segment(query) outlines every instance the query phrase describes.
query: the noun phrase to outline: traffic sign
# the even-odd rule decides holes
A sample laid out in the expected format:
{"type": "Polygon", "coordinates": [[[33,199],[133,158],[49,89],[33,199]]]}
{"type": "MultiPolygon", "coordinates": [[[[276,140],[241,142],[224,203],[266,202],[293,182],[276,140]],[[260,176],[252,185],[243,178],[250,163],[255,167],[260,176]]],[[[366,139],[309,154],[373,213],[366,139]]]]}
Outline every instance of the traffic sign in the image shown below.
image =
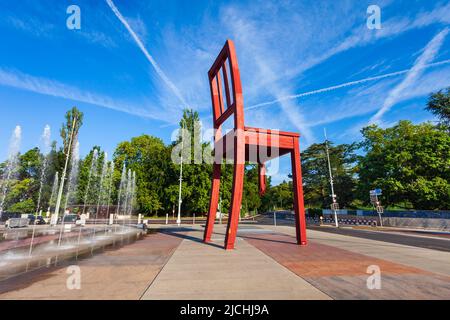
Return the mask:
{"type": "Polygon", "coordinates": [[[378,199],[376,195],[372,194],[370,196],[370,201],[373,205],[374,204],[378,202],[378,199]]]}
{"type": "Polygon", "coordinates": [[[335,202],[331,204],[331,209],[334,210],[339,210],[339,204],[336,202],[335,202]]]}
{"type": "Polygon", "coordinates": [[[370,190],[369,194],[370,192],[370,195],[380,195],[382,194],[382,190],[377,188],[378,189],[370,190]]]}

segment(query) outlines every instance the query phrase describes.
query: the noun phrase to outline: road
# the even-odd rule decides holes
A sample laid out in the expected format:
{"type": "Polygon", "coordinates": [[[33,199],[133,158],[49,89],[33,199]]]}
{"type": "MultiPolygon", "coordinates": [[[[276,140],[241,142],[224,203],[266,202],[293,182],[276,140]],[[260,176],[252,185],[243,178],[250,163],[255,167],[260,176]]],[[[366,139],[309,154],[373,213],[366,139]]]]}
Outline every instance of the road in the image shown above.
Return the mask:
{"type": "MultiPolygon", "coordinates": [[[[448,252],[450,252],[450,239],[444,237],[440,239],[434,237],[424,236],[418,236],[411,232],[405,232],[405,234],[401,234],[396,229],[395,233],[391,231],[378,231],[355,229],[350,227],[338,228],[326,226],[327,227],[322,227],[314,225],[307,225],[308,229],[319,231],[367,239],[399,244],[430,249],[448,252]]],[[[284,219],[277,216],[277,225],[293,225],[295,221],[288,219],[284,219]]],[[[266,217],[262,219],[258,219],[260,224],[273,224],[273,218],[266,217]]]]}
{"type": "Polygon", "coordinates": [[[322,227],[316,226],[308,226],[308,229],[337,234],[374,240],[387,242],[424,248],[448,252],[450,252],[450,240],[433,238],[420,236],[406,235],[395,233],[381,231],[361,230],[349,228],[322,227]]]}

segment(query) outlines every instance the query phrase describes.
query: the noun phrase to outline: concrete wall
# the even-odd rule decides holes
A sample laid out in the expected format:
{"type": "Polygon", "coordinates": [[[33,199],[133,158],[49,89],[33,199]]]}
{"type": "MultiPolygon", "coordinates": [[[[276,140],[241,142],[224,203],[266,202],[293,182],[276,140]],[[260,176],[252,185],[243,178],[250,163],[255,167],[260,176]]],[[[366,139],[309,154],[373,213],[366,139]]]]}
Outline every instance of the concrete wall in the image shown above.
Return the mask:
{"type": "Polygon", "coordinates": [[[399,227],[411,228],[428,229],[433,229],[437,230],[450,231],[450,219],[423,218],[410,218],[388,217],[384,217],[382,218],[384,226],[399,227]]]}
{"type": "MultiPolygon", "coordinates": [[[[411,212],[387,212],[387,214],[382,214],[383,226],[396,227],[438,230],[446,231],[450,231],[450,218],[440,218],[434,213],[426,213],[428,217],[424,218],[424,213],[421,214],[422,217],[406,217],[390,216],[393,215],[415,215],[411,212]]],[[[344,219],[356,219],[379,220],[378,215],[375,213],[366,211],[358,210],[357,215],[347,214],[351,210],[338,210],[338,217],[344,219]]],[[[333,212],[328,209],[323,209],[324,216],[333,216],[333,212]]],[[[447,217],[447,213],[441,214],[442,216],[447,217]]]]}

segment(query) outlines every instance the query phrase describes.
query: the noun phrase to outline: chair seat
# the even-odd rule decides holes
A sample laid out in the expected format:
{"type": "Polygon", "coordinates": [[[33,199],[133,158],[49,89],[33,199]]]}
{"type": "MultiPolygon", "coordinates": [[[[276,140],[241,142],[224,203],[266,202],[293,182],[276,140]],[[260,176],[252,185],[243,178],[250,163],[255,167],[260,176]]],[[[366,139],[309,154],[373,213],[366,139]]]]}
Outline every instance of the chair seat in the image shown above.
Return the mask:
{"type": "MultiPolygon", "coordinates": [[[[276,130],[250,127],[244,127],[245,145],[246,153],[245,160],[254,163],[264,163],[272,159],[286,154],[292,151],[295,143],[294,139],[299,137],[299,133],[288,132],[276,130]]],[[[216,156],[232,160],[234,157],[234,142],[235,130],[228,131],[229,132],[216,142],[216,156]]]]}

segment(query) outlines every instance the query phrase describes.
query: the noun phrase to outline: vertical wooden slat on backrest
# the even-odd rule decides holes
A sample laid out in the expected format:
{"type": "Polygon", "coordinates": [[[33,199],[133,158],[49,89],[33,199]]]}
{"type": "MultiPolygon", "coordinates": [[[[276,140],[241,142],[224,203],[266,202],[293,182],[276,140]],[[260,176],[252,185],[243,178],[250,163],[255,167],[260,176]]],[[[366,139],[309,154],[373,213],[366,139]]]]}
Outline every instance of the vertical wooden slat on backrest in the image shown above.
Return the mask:
{"type": "Polygon", "coordinates": [[[221,114],[219,100],[217,84],[217,78],[213,75],[210,79],[211,98],[212,98],[214,122],[214,127],[216,127],[216,122],[218,118],[219,118],[221,114]]]}
{"type": "Polygon", "coordinates": [[[230,92],[228,76],[228,72],[226,66],[226,61],[229,59],[225,59],[222,64],[222,70],[224,79],[226,99],[227,105],[227,107],[228,109],[231,105],[230,92]]]}
{"type": "Polygon", "coordinates": [[[234,107],[235,119],[235,129],[244,129],[244,118],[243,103],[242,88],[237,58],[234,45],[231,40],[227,40],[228,50],[228,57],[230,68],[233,92],[234,107]]]}
{"type": "Polygon", "coordinates": [[[217,80],[217,84],[218,88],[219,98],[220,114],[222,114],[225,110],[223,103],[224,104],[222,88],[222,85],[220,73],[220,68],[219,68],[216,75],[217,80]]]}

